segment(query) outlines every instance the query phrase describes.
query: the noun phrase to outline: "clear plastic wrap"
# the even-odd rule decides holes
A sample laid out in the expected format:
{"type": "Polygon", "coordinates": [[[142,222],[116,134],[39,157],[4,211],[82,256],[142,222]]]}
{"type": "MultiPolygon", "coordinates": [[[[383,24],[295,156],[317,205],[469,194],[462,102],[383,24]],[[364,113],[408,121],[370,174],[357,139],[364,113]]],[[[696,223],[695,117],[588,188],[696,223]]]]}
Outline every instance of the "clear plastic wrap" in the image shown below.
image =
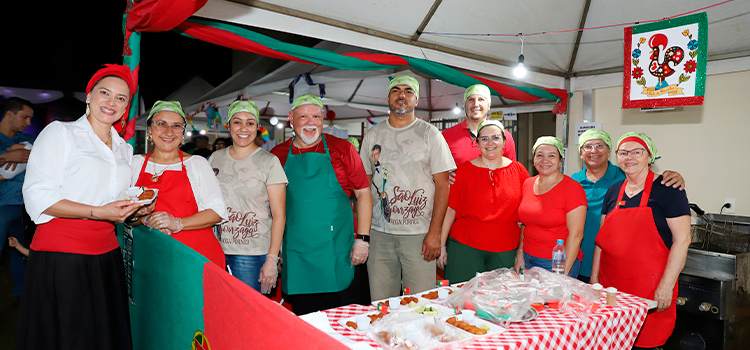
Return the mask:
{"type": "Polygon", "coordinates": [[[377,342],[383,348],[395,350],[406,350],[447,349],[458,348],[460,343],[472,339],[471,335],[448,325],[436,318],[414,313],[395,313],[387,315],[377,322],[372,323],[368,336],[377,342]]]}

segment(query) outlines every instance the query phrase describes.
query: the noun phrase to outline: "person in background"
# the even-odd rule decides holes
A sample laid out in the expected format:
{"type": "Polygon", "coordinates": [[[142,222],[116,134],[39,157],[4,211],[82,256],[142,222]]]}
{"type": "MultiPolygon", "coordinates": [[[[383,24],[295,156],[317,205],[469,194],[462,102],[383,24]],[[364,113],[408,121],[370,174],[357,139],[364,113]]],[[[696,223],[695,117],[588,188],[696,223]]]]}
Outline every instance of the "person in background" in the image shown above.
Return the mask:
{"type": "MultiPolygon", "coordinates": [[[[457,166],[467,161],[473,160],[480,156],[480,152],[476,138],[478,134],[478,127],[482,121],[488,119],[491,103],[491,94],[488,86],[482,84],[478,84],[468,87],[465,91],[463,101],[466,118],[460,123],[442,132],[457,166]]],[[[516,161],[516,150],[513,138],[509,131],[504,130],[504,145],[502,151],[502,156],[513,161],[516,161]]]]}
{"type": "Polygon", "coordinates": [[[8,238],[9,242],[9,246],[13,248],[19,252],[22,256],[27,257],[29,256],[29,249],[25,247],[14,237],[10,237],[8,238]]]}
{"type": "Polygon", "coordinates": [[[38,226],[30,250],[26,279],[19,313],[17,349],[132,349],[123,257],[115,234],[115,222],[122,222],[129,218],[147,214],[153,207],[146,208],[132,200],[117,200],[125,197],[132,175],[130,169],[133,150],[117,133],[112,124],[120,120],[126,112],[137,87],[128,67],[120,65],[107,65],[94,74],[86,88],[86,114],[74,122],[52,122],[40,133],[29,156],[23,193],[26,210],[38,226]]]}
{"type": "Polygon", "coordinates": [[[216,138],[213,144],[213,151],[215,152],[217,151],[225,148],[229,146],[226,143],[226,139],[224,138],[218,137],[220,138],[216,138]]]}
{"type": "Polygon", "coordinates": [[[504,129],[500,121],[486,120],[481,122],[477,130],[477,142],[482,154],[479,158],[460,164],[456,170],[456,179],[450,188],[449,204],[442,227],[442,246],[438,266],[445,269],[445,277],[453,283],[464,282],[476,276],[477,273],[496,269],[513,267],[520,238],[520,228],[518,224],[518,207],[521,201],[521,191],[523,183],[530,176],[522,164],[503,156],[504,129]],[[447,265],[449,255],[451,263],[447,265]]]}
{"type": "Polygon", "coordinates": [[[652,140],[646,134],[631,132],[624,135],[619,139],[616,154],[619,165],[627,178],[612,185],[605,195],[601,220],[602,224],[595,242],[591,282],[614,287],[621,291],[658,302],[656,312],[649,312],[632,349],[655,348],[664,345],[674,329],[676,320],[676,301],[678,294],[678,277],[685,263],[691,238],[690,233],[691,223],[689,203],[685,192],[662,184],[661,178],[649,169],[660,156],[652,140]]]}
{"type": "Polygon", "coordinates": [[[147,140],[154,143],[154,150],[151,154],[134,156],[132,164],[132,185],[152,189],[158,189],[154,212],[132,224],[136,225],[142,223],[148,227],[162,231],[198,252],[223,269],[226,267],[224,252],[212,229],[212,226],[228,219],[227,208],[222,197],[219,183],[208,161],[204,157],[186,155],[179,149],[186,124],[186,117],[178,101],[157,101],[153,106],[146,121],[148,131],[147,140]]]}
{"type": "Polygon", "coordinates": [[[258,109],[254,102],[239,100],[232,103],[229,108],[228,121],[231,136],[234,141],[232,147],[216,150],[208,160],[211,167],[218,170],[218,179],[222,195],[227,206],[228,220],[222,224],[219,239],[226,256],[227,264],[233,275],[257,291],[268,295],[276,284],[278,275],[277,266],[286,221],[285,208],[287,178],[277,157],[258,147],[256,134],[259,124],[258,109]]]}
{"type": "MultiPolygon", "coordinates": [[[[611,185],[624,179],[625,175],[621,169],[609,161],[612,143],[610,135],[602,130],[592,129],[585,132],[579,136],[579,154],[584,164],[584,168],[570,177],[580,183],[585,191],[588,205],[583,240],[581,244],[583,255],[579,279],[585,282],[589,282],[596,237],[600,226],[604,196],[611,185]]],[[[662,184],[674,187],[684,189],[684,180],[679,173],[672,171],[664,171],[662,175],[662,184]]]]}
{"type": "Polygon", "coordinates": [[[534,165],[539,174],[526,180],[523,186],[521,202],[518,209],[518,217],[523,226],[521,233],[521,241],[518,247],[515,266],[516,271],[526,268],[539,267],[551,270],[552,251],[559,238],[564,240],[566,257],[564,273],[576,278],[579,272],[582,255],[580,248],[585,223],[587,202],[582,186],[560,171],[563,153],[562,140],[551,136],[544,136],[537,139],[532,150],[534,165]]]}
{"type": "Polygon", "coordinates": [[[294,313],[298,315],[355,303],[369,303],[366,270],[359,266],[368,260],[372,203],[369,185],[362,163],[354,147],[346,140],[322,133],[323,128],[324,108],[320,98],[307,94],[299,96],[294,100],[289,117],[295,134],[293,138],[274,147],[270,152],[278,157],[283,166],[289,182],[286,191],[286,227],[282,247],[282,291],[292,306],[294,313]],[[356,227],[351,199],[356,197],[356,227]]]}
{"type": "Polygon", "coordinates": [[[389,84],[387,100],[390,108],[390,114],[388,119],[372,127],[364,136],[360,149],[360,156],[370,183],[382,186],[377,191],[373,191],[373,202],[387,197],[390,215],[385,216],[381,205],[373,206],[372,245],[368,269],[372,299],[377,300],[399,295],[403,287],[408,287],[411,293],[418,293],[435,287],[436,260],[441,253],[441,231],[448,203],[449,189],[449,172],[456,168],[447,143],[438,129],[429,123],[415,117],[415,111],[419,97],[419,83],[414,77],[403,75],[393,78],[389,84]],[[375,170],[380,163],[380,172],[375,170]],[[373,154],[377,149],[378,157],[373,154]]]}
{"type": "Polygon", "coordinates": [[[201,156],[207,160],[213,152],[209,147],[209,141],[208,136],[204,135],[198,135],[193,139],[196,146],[192,153],[193,155],[197,155],[201,156]]]}
{"type": "MultiPolygon", "coordinates": [[[[29,101],[16,97],[11,97],[4,101],[2,112],[3,117],[0,121],[0,167],[15,170],[18,164],[26,164],[31,150],[25,148],[25,143],[32,144],[36,138],[32,135],[22,133],[30,124],[34,113],[33,106],[29,101]]],[[[24,233],[24,204],[22,190],[25,177],[25,170],[6,179],[0,175],[0,253],[3,249],[6,237],[17,239],[21,244],[25,244],[24,233]]],[[[11,249],[11,273],[14,281],[13,294],[13,307],[19,307],[25,273],[25,261],[19,252],[11,249]]]]}

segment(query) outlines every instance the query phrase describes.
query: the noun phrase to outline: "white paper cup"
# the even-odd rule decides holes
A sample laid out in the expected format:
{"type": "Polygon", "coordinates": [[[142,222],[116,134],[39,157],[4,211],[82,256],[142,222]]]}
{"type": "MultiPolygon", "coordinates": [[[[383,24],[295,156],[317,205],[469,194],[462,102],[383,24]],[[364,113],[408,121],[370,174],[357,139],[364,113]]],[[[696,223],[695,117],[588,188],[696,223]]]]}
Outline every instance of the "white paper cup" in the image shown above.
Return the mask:
{"type": "Polygon", "coordinates": [[[438,289],[438,298],[441,299],[446,299],[449,295],[449,289],[445,288],[442,288],[438,289]]]}
{"type": "Polygon", "coordinates": [[[461,312],[463,321],[466,322],[473,320],[475,316],[475,311],[473,310],[462,310],[461,312]]]}
{"type": "Polygon", "coordinates": [[[603,287],[601,284],[597,283],[596,283],[592,285],[592,289],[593,289],[597,296],[601,296],[602,290],[603,292],[603,287]]]}
{"type": "Polygon", "coordinates": [[[365,315],[361,315],[356,318],[357,328],[357,330],[361,331],[365,331],[369,329],[370,325],[370,318],[365,315]]]}
{"type": "Polygon", "coordinates": [[[396,297],[393,297],[389,298],[389,309],[395,310],[399,309],[401,305],[400,302],[401,302],[400,298],[396,297]]]}

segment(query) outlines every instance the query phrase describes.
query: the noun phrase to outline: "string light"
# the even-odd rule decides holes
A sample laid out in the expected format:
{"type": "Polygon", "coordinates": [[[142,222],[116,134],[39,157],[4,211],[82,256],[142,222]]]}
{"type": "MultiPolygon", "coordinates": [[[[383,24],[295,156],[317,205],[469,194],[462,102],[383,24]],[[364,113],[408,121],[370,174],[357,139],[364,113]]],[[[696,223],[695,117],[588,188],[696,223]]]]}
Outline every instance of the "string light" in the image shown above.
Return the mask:
{"type": "Polygon", "coordinates": [[[453,110],[454,114],[460,114],[461,111],[459,106],[457,102],[456,105],[453,110]]]}
{"type": "Polygon", "coordinates": [[[521,78],[525,77],[525,76],[527,72],[526,68],[524,66],[523,43],[523,35],[524,34],[520,33],[516,36],[518,36],[521,42],[521,53],[519,56],[518,61],[518,65],[514,68],[513,72],[515,77],[520,79],[521,78]]]}
{"type": "Polygon", "coordinates": [[[276,117],[271,117],[269,121],[271,125],[277,125],[278,123],[278,118],[276,117]]]}

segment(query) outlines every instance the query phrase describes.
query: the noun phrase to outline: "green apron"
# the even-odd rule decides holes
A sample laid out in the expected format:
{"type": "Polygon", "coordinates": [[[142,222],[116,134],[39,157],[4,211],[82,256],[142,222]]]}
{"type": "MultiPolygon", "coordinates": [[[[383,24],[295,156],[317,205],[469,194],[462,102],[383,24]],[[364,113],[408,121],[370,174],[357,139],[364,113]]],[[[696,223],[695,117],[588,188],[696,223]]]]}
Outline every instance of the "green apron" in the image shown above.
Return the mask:
{"type": "Polygon", "coordinates": [[[284,170],[289,182],[286,189],[286,225],[283,239],[281,287],[283,292],[289,295],[336,292],[344,290],[351,284],[354,274],[350,256],[354,240],[353,213],[350,201],[336,178],[327,144],[323,136],[322,141],[326,154],[311,152],[294,155],[291,144],[284,170]]]}

